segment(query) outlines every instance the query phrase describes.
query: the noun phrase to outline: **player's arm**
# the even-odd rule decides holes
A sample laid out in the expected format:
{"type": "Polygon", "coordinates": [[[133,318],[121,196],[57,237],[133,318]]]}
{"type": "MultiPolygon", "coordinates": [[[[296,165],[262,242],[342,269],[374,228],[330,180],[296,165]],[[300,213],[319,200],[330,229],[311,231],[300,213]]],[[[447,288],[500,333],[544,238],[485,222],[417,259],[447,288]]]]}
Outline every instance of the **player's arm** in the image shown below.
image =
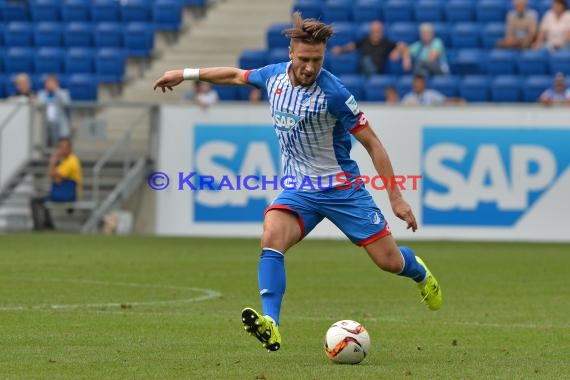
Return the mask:
{"type": "MultiPolygon", "coordinates": [[[[394,176],[393,168],[389,157],[383,145],[371,127],[367,126],[354,133],[355,138],[365,147],[371,158],[374,166],[379,175],[382,175],[390,181],[394,176]]],[[[404,199],[397,184],[396,186],[386,186],[393,211],[395,215],[407,223],[407,228],[415,232],[418,228],[416,219],[409,204],[404,199]]]]}
{"type": "Polygon", "coordinates": [[[186,80],[198,80],[221,85],[244,85],[248,84],[246,80],[246,70],[230,67],[211,67],[213,68],[191,69],[178,69],[165,72],[154,84],[154,89],[160,88],[164,92],[168,89],[172,91],[174,87],[186,80]]]}

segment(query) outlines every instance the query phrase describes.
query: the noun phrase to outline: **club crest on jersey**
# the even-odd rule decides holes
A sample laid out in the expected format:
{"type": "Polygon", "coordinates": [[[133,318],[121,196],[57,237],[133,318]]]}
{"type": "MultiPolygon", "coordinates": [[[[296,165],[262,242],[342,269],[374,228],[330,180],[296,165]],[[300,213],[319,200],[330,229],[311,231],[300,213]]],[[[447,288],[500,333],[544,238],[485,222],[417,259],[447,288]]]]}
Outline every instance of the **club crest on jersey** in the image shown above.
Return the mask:
{"type": "Polygon", "coordinates": [[[294,127],[302,118],[298,115],[293,114],[279,111],[275,111],[273,117],[275,125],[278,130],[284,131],[288,131],[294,127]]]}
{"type": "Polygon", "coordinates": [[[345,103],[355,116],[359,114],[360,112],[358,105],[353,95],[351,95],[346,101],[345,103]]]}

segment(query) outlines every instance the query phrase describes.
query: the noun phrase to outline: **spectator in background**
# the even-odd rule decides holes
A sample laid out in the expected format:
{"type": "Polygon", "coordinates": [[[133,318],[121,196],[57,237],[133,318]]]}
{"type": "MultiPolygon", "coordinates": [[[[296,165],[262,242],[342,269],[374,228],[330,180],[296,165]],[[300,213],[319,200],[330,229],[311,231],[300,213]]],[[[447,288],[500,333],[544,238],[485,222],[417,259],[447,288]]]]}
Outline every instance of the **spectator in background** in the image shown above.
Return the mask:
{"type": "Polygon", "coordinates": [[[427,77],[435,75],[448,74],[449,68],[445,52],[444,44],[440,38],[435,37],[433,26],[431,23],[422,23],[419,28],[420,30],[420,40],[412,44],[404,55],[413,57],[414,65],[413,74],[427,77]]]}
{"type": "Polygon", "coordinates": [[[70,96],[68,91],[61,88],[57,77],[53,75],[48,75],[44,82],[44,90],[39,91],[37,101],[39,105],[45,106],[45,118],[48,137],[47,142],[48,147],[55,147],[60,138],[69,138],[71,134],[70,124],[66,108],[70,103],[70,96]]]}
{"type": "Polygon", "coordinates": [[[195,84],[194,92],[189,92],[185,95],[184,99],[191,102],[196,104],[205,109],[212,105],[218,103],[219,99],[218,93],[213,88],[210,83],[206,82],[196,81],[195,84]]]}
{"type": "MultiPolygon", "coordinates": [[[[405,43],[392,41],[385,37],[383,24],[379,21],[373,21],[370,26],[370,30],[368,36],[356,43],[352,42],[342,46],[334,46],[331,51],[337,55],[353,51],[357,49],[361,52],[359,69],[360,73],[368,76],[385,72],[385,66],[388,59],[395,61],[403,58],[406,47],[405,43]]],[[[411,67],[411,61],[408,55],[401,61],[405,71],[409,71],[411,67]]]]}
{"type": "Polygon", "coordinates": [[[570,46],[570,12],[567,7],[566,0],[552,0],[552,8],[545,13],[542,19],[536,41],[533,46],[536,48],[541,48],[545,47],[549,50],[556,50],[570,46]]]}
{"type": "Polygon", "coordinates": [[[424,105],[428,106],[448,104],[464,104],[466,100],[459,98],[448,98],[438,91],[431,89],[427,89],[425,76],[419,74],[415,74],[412,84],[412,91],[404,96],[401,102],[402,105],[413,106],[424,105]]]}
{"type": "Polygon", "coordinates": [[[554,78],[553,85],[552,87],[545,90],[541,95],[538,101],[541,104],[549,106],[552,105],[570,105],[570,88],[566,88],[565,77],[563,73],[557,73],[554,78]]]}
{"type": "Polygon", "coordinates": [[[31,83],[30,79],[28,75],[24,73],[19,73],[14,79],[15,91],[14,95],[11,96],[9,100],[11,101],[15,101],[23,103],[29,103],[36,99],[31,87],[31,83]]]}
{"type": "Polygon", "coordinates": [[[262,93],[260,89],[255,87],[251,87],[248,95],[248,99],[249,103],[261,103],[263,99],[262,93]]]}
{"type": "Polygon", "coordinates": [[[538,13],[534,10],[528,8],[528,0],[513,0],[514,9],[510,11],[507,16],[505,38],[497,42],[497,47],[501,48],[524,49],[529,49],[534,41],[536,36],[538,25],[538,13]]]}
{"type": "Polygon", "coordinates": [[[72,151],[72,146],[69,138],[61,138],[58,143],[58,148],[50,157],[48,168],[48,174],[52,180],[51,190],[47,196],[31,199],[31,208],[34,225],[34,230],[49,229],[55,229],[50,213],[45,204],[47,201],[56,202],[73,202],[77,200],[78,196],[81,192],[82,184],[82,174],[80,162],[78,158],[72,151]]]}
{"type": "Polygon", "coordinates": [[[399,94],[397,90],[394,86],[387,86],[384,91],[385,99],[385,103],[387,104],[396,105],[394,104],[399,104],[400,102],[399,94]]]}

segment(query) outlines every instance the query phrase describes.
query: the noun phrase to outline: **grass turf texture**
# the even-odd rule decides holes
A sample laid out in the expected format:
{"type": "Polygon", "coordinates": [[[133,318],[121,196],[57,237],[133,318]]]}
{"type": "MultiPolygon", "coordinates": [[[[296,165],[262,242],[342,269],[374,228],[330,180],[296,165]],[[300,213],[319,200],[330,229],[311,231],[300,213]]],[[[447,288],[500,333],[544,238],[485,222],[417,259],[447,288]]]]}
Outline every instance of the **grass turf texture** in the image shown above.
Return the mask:
{"type": "Polygon", "coordinates": [[[570,246],[558,244],[512,244],[428,242],[410,244],[438,277],[444,293],[443,309],[433,313],[420,304],[415,286],[406,279],[378,271],[362,250],[344,241],[306,241],[289,251],[287,258],[288,287],[282,311],[282,350],[270,354],[241,329],[240,312],[245,305],[259,308],[257,285],[258,242],[254,240],[89,237],[49,235],[0,235],[0,378],[108,378],[317,379],[407,378],[470,379],[496,378],[513,379],[554,379],[567,377],[570,335],[568,285],[570,246]],[[330,324],[341,319],[354,319],[368,327],[372,342],[371,354],[358,366],[333,365],[325,356],[322,346],[325,333],[330,324]],[[208,288],[222,293],[221,297],[204,301],[159,304],[151,302],[192,298],[203,295],[185,287],[208,288]],[[55,310],[44,305],[79,305],[55,310]],[[110,303],[117,305],[81,306],[110,303]]]}

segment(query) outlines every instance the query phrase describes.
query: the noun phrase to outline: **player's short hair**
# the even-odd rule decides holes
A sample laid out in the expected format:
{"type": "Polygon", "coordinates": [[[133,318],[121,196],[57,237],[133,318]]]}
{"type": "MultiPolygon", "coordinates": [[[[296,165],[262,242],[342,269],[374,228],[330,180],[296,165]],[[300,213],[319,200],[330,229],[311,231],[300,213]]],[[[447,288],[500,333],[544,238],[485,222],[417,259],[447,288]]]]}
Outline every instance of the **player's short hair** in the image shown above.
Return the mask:
{"type": "Polygon", "coordinates": [[[303,19],[300,12],[295,12],[292,17],[293,19],[293,25],[291,28],[283,30],[283,33],[293,41],[295,40],[310,44],[314,44],[327,43],[328,39],[332,36],[334,32],[332,27],[315,19],[303,19]]]}

